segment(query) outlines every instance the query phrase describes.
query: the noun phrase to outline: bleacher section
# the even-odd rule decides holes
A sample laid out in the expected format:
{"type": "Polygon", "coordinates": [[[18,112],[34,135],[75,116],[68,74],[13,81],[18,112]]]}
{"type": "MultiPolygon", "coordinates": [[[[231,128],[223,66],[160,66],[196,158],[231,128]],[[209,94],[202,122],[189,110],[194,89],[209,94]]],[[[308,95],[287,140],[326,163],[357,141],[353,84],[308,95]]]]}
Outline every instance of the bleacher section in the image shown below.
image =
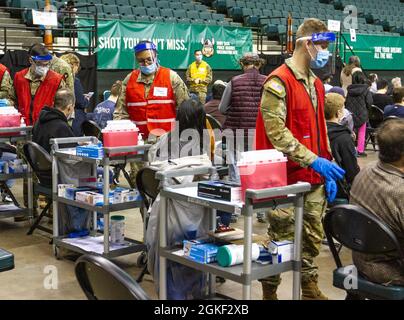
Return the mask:
{"type": "MultiPolygon", "coordinates": [[[[253,38],[256,49],[258,41],[258,32],[267,36],[272,40],[278,41],[285,38],[287,26],[287,18],[290,13],[293,19],[293,32],[308,17],[316,17],[324,21],[330,19],[344,21],[346,15],[343,10],[347,5],[354,3],[358,10],[358,32],[365,34],[387,35],[394,36],[404,35],[404,28],[402,16],[404,15],[404,3],[400,3],[400,0],[389,0],[388,5],[377,0],[266,0],[176,0],[172,1],[166,0],[76,0],[76,5],[89,4],[96,5],[99,19],[117,19],[144,22],[167,22],[249,27],[253,29],[253,38]]],[[[45,0],[0,0],[1,5],[10,7],[27,8],[16,17],[14,12],[12,18],[21,18],[26,25],[32,26],[32,17],[30,9],[42,9],[45,4],[45,0]]],[[[279,52],[279,46],[271,41],[263,40],[267,42],[261,46],[267,48],[262,50],[279,52]]],[[[51,1],[53,5],[59,8],[64,5],[64,1],[51,1]]],[[[95,7],[79,8],[80,12],[86,11],[95,12],[95,7]]],[[[343,31],[347,31],[343,26],[343,31]]]]}
{"type": "Polygon", "coordinates": [[[215,9],[219,12],[227,15],[235,21],[243,23],[246,26],[254,28],[261,28],[269,34],[286,34],[287,15],[291,13],[294,20],[293,24],[294,30],[308,17],[316,17],[324,21],[330,19],[343,21],[346,16],[343,11],[345,6],[354,2],[358,6],[359,12],[358,21],[359,33],[370,34],[382,34],[395,35],[404,34],[402,29],[403,19],[398,18],[404,14],[404,3],[400,3],[400,0],[389,0],[388,5],[377,0],[366,0],[354,1],[348,0],[331,2],[326,0],[286,0],[282,1],[274,0],[247,1],[243,0],[215,0],[212,4],[215,9]]]}
{"type": "MultiPolygon", "coordinates": [[[[87,4],[92,4],[96,5],[99,19],[115,19],[130,20],[146,22],[164,22],[187,23],[234,26],[241,26],[241,24],[231,21],[231,19],[226,19],[225,15],[210,11],[210,8],[200,3],[192,2],[189,0],[181,0],[171,1],[163,0],[159,1],[151,0],[78,0],[76,5],[87,4]]],[[[21,8],[27,8],[40,9],[44,8],[45,1],[41,0],[9,0],[9,6],[21,8]]],[[[52,1],[53,5],[59,8],[65,3],[58,1],[52,1]]],[[[87,9],[81,8],[80,11],[86,11],[95,12],[94,6],[87,9]]],[[[29,15],[22,15],[25,22],[29,24],[29,15]]]]}
{"type": "MultiPolygon", "coordinates": [[[[396,35],[400,33],[404,35],[404,23],[402,17],[404,13],[404,3],[400,3],[400,0],[389,0],[388,5],[383,4],[378,0],[293,0],[262,0],[258,1],[248,0],[202,0],[195,2],[188,0],[177,0],[173,1],[163,0],[76,0],[77,5],[89,3],[96,5],[100,19],[121,19],[139,21],[185,23],[203,24],[243,26],[259,29],[270,35],[286,34],[286,20],[289,13],[293,16],[294,31],[301,24],[306,17],[317,17],[323,20],[331,19],[343,21],[346,16],[343,12],[345,6],[354,3],[359,10],[358,15],[359,33],[396,35]]],[[[45,0],[3,0],[8,7],[43,9],[45,0]]],[[[30,15],[25,13],[21,18],[29,25],[30,15]]],[[[59,9],[65,1],[51,1],[59,9]]],[[[95,11],[94,7],[89,7],[89,11],[95,11]]]]}

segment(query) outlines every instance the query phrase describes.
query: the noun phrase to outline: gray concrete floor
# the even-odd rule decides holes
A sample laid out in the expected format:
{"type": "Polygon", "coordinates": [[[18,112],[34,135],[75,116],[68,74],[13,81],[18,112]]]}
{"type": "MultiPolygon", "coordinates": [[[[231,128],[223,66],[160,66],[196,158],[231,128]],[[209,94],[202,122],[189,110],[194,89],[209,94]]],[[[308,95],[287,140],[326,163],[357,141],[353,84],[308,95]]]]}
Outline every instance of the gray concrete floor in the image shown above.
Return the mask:
{"type": "MultiPolygon", "coordinates": [[[[52,248],[49,244],[50,237],[38,231],[31,236],[26,235],[29,226],[28,222],[16,222],[12,219],[2,219],[0,223],[0,248],[11,251],[15,256],[15,270],[0,273],[0,299],[27,299],[40,300],[63,299],[86,299],[76,280],[74,273],[74,261],[68,259],[58,260],[53,256],[52,248]],[[46,289],[48,269],[57,271],[57,289],[46,289]]],[[[345,297],[344,291],[332,287],[332,270],[336,267],[327,246],[323,245],[321,252],[316,261],[319,267],[319,285],[321,290],[331,299],[339,300],[345,297]]],[[[126,216],[126,232],[128,236],[138,240],[142,240],[142,219],[137,209],[122,213],[126,216]]],[[[137,253],[113,260],[131,275],[135,278],[142,270],[136,267],[137,253]]],[[[240,299],[242,295],[242,286],[229,280],[224,283],[218,286],[218,291],[232,297],[240,299]]],[[[292,273],[288,272],[282,275],[283,280],[278,292],[279,299],[292,299],[292,273]]],[[[141,285],[153,299],[157,298],[151,277],[147,275],[141,285]]],[[[253,282],[252,298],[259,300],[263,297],[259,282],[253,282]]],[[[254,233],[265,234],[267,224],[254,221],[254,233]]],[[[360,159],[361,166],[377,159],[376,153],[369,151],[369,157],[360,159]]],[[[18,181],[13,189],[18,199],[22,199],[22,183],[18,181]]],[[[351,259],[349,250],[342,249],[342,258],[344,262],[349,263],[351,259]]],[[[243,226],[242,218],[237,223],[238,228],[243,226]]]]}

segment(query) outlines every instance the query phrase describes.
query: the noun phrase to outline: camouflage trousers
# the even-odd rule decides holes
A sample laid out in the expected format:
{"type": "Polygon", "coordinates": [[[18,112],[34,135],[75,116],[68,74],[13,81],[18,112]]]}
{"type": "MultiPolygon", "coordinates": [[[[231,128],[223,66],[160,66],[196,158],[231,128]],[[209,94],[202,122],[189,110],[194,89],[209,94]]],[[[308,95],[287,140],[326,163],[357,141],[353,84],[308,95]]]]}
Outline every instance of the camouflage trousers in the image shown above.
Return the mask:
{"type": "Polygon", "coordinates": [[[193,91],[191,92],[198,96],[200,102],[204,105],[206,102],[207,93],[205,92],[200,91],[200,92],[193,91]]]}
{"type": "MultiPolygon", "coordinates": [[[[326,209],[327,203],[325,196],[325,190],[323,185],[314,188],[311,192],[306,194],[304,201],[303,232],[302,235],[302,282],[306,282],[312,280],[317,280],[318,276],[318,267],[314,262],[315,257],[319,255],[320,249],[324,235],[322,223],[322,219],[326,209]]],[[[294,237],[294,208],[280,209],[269,211],[267,215],[269,224],[268,233],[270,239],[275,241],[288,240],[293,241],[294,237]]],[[[279,286],[281,279],[279,275],[259,280],[273,286],[279,286]]]]}

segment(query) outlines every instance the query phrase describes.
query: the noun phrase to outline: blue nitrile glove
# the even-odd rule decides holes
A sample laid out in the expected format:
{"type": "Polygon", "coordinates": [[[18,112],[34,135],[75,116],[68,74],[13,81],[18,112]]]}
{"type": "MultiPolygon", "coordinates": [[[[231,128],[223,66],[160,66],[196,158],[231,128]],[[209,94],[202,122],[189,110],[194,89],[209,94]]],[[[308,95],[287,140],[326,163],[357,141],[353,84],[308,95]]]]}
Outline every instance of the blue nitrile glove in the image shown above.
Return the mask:
{"type": "Polygon", "coordinates": [[[5,107],[9,105],[8,100],[6,99],[0,99],[0,107],[5,107]]]}
{"type": "Polygon", "coordinates": [[[345,173],[345,171],[337,165],[330,161],[324,158],[320,157],[319,157],[309,166],[327,180],[340,180],[344,177],[345,173]]]}
{"type": "Polygon", "coordinates": [[[91,233],[87,230],[80,230],[82,231],[73,232],[68,234],[68,237],[71,238],[78,238],[87,236],[91,233]]]}
{"type": "Polygon", "coordinates": [[[330,180],[326,179],[325,184],[326,194],[327,200],[329,203],[333,203],[335,200],[337,193],[338,188],[336,183],[335,180],[330,180]]]}

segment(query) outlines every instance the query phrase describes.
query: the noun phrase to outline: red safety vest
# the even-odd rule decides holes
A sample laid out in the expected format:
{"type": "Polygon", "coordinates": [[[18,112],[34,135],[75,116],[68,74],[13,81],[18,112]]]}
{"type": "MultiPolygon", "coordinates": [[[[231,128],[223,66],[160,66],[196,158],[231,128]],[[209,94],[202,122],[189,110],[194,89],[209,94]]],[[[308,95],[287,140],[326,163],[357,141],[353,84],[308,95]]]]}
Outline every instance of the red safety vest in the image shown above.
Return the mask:
{"type": "Polygon", "coordinates": [[[49,70],[45,78],[40,85],[35,94],[33,102],[32,101],[30,83],[30,81],[24,77],[29,72],[29,67],[15,74],[14,83],[18,104],[18,109],[25,119],[26,125],[33,125],[39,117],[40,112],[44,106],[53,107],[54,103],[54,98],[57,91],[63,78],[63,76],[51,70],[49,70]]]}
{"type": "MultiPolygon", "coordinates": [[[[284,64],[268,76],[267,81],[276,76],[283,82],[286,88],[287,115],[286,120],[286,126],[297,140],[318,156],[326,158],[330,160],[332,157],[328,150],[327,143],[327,138],[326,123],[324,115],[324,99],[325,91],[322,83],[317,77],[315,84],[318,104],[316,112],[310,97],[303,84],[296,79],[292,71],[285,65],[284,64]]],[[[304,168],[289,159],[287,166],[288,184],[293,184],[299,181],[308,182],[312,184],[322,184],[324,179],[311,168],[304,168]]],[[[263,120],[262,112],[259,111],[256,124],[256,149],[261,150],[274,148],[267,136],[263,120]]]]}
{"type": "Polygon", "coordinates": [[[174,94],[170,79],[170,69],[159,67],[149,92],[148,97],[145,97],[145,87],[144,83],[137,82],[140,70],[134,70],[131,75],[126,88],[126,107],[131,120],[139,127],[140,132],[146,137],[153,131],[153,134],[160,136],[165,132],[169,132],[174,128],[176,115],[176,103],[174,94]]]}
{"type": "Polygon", "coordinates": [[[9,73],[10,73],[7,67],[2,64],[0,64],[0,84],[2,83],[3,77],[6,71],[9,73]]]}

